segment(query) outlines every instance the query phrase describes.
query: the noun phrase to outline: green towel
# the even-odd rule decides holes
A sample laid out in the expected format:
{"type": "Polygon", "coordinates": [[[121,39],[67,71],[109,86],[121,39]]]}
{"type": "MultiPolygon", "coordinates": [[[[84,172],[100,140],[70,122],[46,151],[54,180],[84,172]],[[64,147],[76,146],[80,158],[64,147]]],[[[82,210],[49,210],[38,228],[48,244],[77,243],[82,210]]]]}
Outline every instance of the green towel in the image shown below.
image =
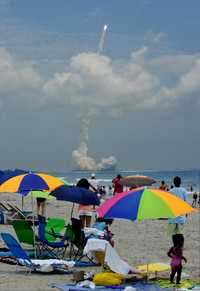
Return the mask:
{"type": "Polygon", "coordinates": [[[178,285],[170,283],[169,279],[158,279],[154,281],[162,288],[170,288],[179,286],[177,287],[180,288],[187,288],[191,289],[197,285],[197,282],[193,280],[189,279],[184,279],[180,282],[182,283],[178,285]]]}

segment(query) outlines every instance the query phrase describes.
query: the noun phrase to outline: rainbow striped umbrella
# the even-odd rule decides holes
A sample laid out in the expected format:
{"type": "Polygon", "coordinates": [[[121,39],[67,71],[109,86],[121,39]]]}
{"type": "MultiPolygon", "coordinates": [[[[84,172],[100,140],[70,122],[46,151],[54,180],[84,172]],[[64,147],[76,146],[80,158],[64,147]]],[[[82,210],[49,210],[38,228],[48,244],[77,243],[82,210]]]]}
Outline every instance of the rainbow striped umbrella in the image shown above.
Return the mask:
{"type": "Polygon", "coordinates": [[[53,176],[43,173],[30,173],[32,172],[13,177],[3,183],[0,187],[0,192],[10,192],[19,193],[24,196],[25,196],[31,191],[36,191],[34,190],[41,191],[46,190],[51,191],[60,186],[64,184],[64,182],[57,178],[53,176]]]}
{"type": "Polygon", "coordinates": [[[172,218],[189,213],[196,211],[190,205],[181,199],[174,195],[168,192],[157,189],[150,189],[138,188],[131,191],[125,192],[120,193],[105,202],[96,210],[99,217],[131,220],[136,221],[134,220],[140,221],[148,219],[172,218]]]}

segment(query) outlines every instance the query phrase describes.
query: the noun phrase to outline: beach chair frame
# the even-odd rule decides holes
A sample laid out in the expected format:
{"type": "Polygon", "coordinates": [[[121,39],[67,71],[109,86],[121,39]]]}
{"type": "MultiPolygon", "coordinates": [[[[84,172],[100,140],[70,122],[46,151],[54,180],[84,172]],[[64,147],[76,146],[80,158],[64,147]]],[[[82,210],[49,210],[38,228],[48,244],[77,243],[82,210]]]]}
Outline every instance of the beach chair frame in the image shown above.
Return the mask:
{"type": "Polygon", "coordinates": [[[73,235],[71,235],[71,238],[66,232],[66,236],[68,240],[70,243],[70,254],[69,252],[70,259],[73,259],[77,261],[78,262],[82,260],[85,256],[91,263],[95,264],[95,263],[87,254],[83,254],[83,251],[87,241],[83,230],[81,220],[75,218],[71,218],[71,222],[72,222],[71,226],[69,224],[68,227],[68,233],[70,228],[71,227],[71,231],[73,235]]]}
{"type": "MultiPolygon", "coordinates": [[[[26,273],[37,272],[42,272],[41,267],[41,265],[33,263],[21,246],[13,236],[9,233],[3,233],[5,232],[1,233],[1,236],[4,242],[7,246],[13,255],[17,262],[16,271],[18,266],[22,266],[26,268],[26,273]]],[[[69,270],[66,270],[66,268],[63,268],[63,263],[59,264],[60,263],[54,263],[52,264],[53,270],[51,271],[58,271],[64,273],[68,274],[73,272],[69,270]]]]}
{"type": "Polygon", "coordinates": [[[45,217],[38,215],[38,223],[39,221],[38,230],[38,244],[39,256],[41,256],[42,251],[46,251],[50,254],[49,255],[55,258],[64,258],[65,256],[66,250],[69,245],[69,244],[65,236],[60,237],[59,235],[60,241],[52,242],[50,242],[46,239],[45,234],[45,226],[46,222],[45,217]]]}
{"type": "Polygon", "coordinates": [[[32,211],[23,211],[15,205],[14,205],[9,202],[7,202],[7,205],[18,214],[21,218],[22,219],[32,219],[32,211]]]}

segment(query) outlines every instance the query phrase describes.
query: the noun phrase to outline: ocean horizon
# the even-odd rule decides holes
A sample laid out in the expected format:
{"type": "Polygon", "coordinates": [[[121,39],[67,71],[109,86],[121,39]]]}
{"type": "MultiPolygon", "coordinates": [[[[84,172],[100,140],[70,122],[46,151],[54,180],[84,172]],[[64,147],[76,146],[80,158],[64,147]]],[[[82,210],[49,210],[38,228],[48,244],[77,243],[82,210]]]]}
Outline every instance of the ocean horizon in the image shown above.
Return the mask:
{"type": "Polygon", "coordinates": [[[100,171],[80,170],[73,170],[65,172],[57,172],[51,173],[57,176],[64,178],[71,183],[76,183],[77,180],[81,178],[90,178],[91,173],[95,173],[96,179],[105,180],[112,180],[119,172],[122,176],[137,175],[145,175],[150,176],[158,182],[154,185],[157,187],[160,183],[161,180],[164,180],[169,186],[173,184],[173,177],[177,176],[181,177],[182,181],[182,186],[189,188],[191,185],[195,191],[200,191],[200,169],[189,169],[161,170],[130,170],[124,169],[126,170],[118,169],[114,170],[104,170],[100,171]]]}

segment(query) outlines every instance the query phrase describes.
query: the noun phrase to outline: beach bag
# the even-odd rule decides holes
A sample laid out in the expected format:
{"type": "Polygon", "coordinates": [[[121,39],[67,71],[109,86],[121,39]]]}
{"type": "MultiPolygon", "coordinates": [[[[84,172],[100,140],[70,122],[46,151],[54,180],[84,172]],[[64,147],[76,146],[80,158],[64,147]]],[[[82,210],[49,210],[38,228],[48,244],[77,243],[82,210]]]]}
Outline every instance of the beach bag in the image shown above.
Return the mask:
{"type": "Polygon", "coordinates": [[[123,284],[125,278],[126,277],[122,275],[117,273],[107,272],[102,272],[97,274],[96,274],[93,279],[93,283],[94,281],[95,285],[106,286],[112,286],[119,285],[123,284]]]}

